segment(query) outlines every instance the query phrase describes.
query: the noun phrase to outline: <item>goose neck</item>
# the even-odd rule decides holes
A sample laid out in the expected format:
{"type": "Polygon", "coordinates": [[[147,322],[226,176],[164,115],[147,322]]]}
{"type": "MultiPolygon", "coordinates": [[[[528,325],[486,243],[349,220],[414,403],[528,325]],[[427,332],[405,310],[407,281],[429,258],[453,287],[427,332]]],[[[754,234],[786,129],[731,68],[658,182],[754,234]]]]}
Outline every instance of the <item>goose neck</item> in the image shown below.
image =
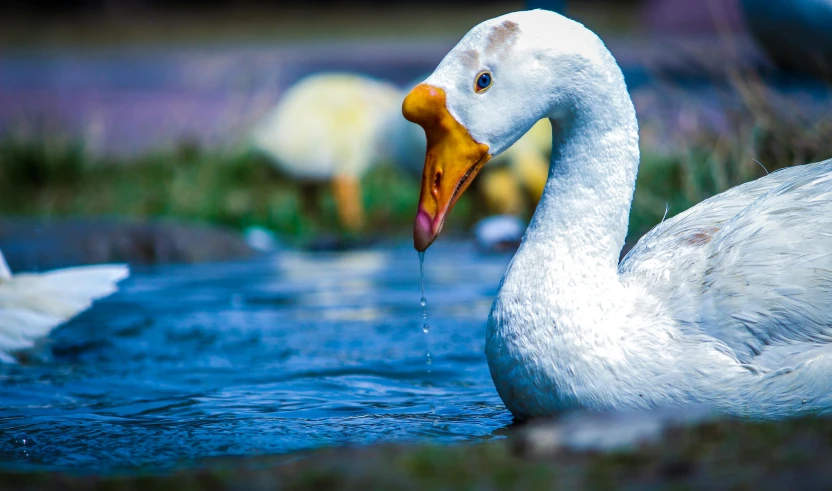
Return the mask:
{"type": "Polygon", "coordinates": [[[638,131],[634,108],[619,70],[618,76],[613,78],[614,83],[579,91],[570,110],[551,118],[553,133],[552,155],[547,183],[518,255],[529,254],[545,261],[580,263],[585,268],[599,268],[615,273],[628,228],[628,220],[639,162],[638,131]]]}

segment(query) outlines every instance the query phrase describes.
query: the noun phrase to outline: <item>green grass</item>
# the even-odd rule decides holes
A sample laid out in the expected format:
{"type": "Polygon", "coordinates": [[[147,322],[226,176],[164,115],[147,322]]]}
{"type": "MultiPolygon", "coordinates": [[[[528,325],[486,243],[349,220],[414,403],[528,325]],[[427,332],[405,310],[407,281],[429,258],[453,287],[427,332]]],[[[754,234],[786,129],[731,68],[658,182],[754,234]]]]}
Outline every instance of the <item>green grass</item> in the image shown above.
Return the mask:
{"type": "MultiPolygon", "coordinates": [[[[344,234],[338,222],[333,198],[328,186],[298,183],[281,174],[264,158],[250,151],[236,150],[207,152],[188,146],[165,152],[151,153],[132,158],[110,159],[89,156],[77,142],[44,138],[29,141],[9,139],[0,142],[0,214],[46,217],[89,216],[112,216],[145,219],[170,218],[193,222],[222,225],[241,230],[254,225],[268,228],[287,238],[303,241],[322,234],[344,234]]],[[[397,236],[408,235],[418,195],[418,183],[391,166],[381,166],[367,175],[363,183],[364,200],[372,233],[397,236]]]]}
{"type": "MultiPolygon", "coordinates": [[[[46,217],[83,216],[112,216],[145,219],[166,218],[227,226],[240,230],[256,225],[270,229],[286,239],[300,243],[325,235],[345,235],[339,225],[332,196],[327,186],[301,184],[279,173],[266,159],[252,152],[238,149],[206,151],[186,143],[175,149],[127,158],[102,158],[89,155],[78,142],[47,135],[28,139],[8,137],[0,141],[0,214],[46,217]]],[[[670,217],[717,193],[785,166],[832,158],[832,115],[806,120],[796,106],[751,79],[735,82],[745,104],[726,113],[734,130],[723,134],[701,130],[695,135],[686,135],[683,147],[670,153],[644,147],[631,216],[628,240],[631,244],[663,218],[667,203],[670,217]]],[[[368,232],[376,237],[409,238],[419,190],[418,179],[390,165],[376,168],[363,178],[363,198],[367,212],[368,232]]],[[[466,230],[486,212],[473,190],[462,197],[448,221],[446,234],[466,230]]]]}
{"type": "Polygon", "coordinates": [[[642,148],[642,157],[630,220],[628,242],[632,243],[663,218],[666,203],[670,208],[667,216],[671,217],[712,196],[738,185],[758,178],[784,167],[821,161],[832,157],[832,112],[826,111],[819,115],[806,116],[806,104],[800,105],[766,86],[755,75],[735,76],[732,91],[742,99],[738,108],[726,103],[725,116],[732,130],[723,133],[701,128],[696,134],[686,135],[683,146],[671,153],[663,153],[651,148],[642,148]]]}
{"type": "MultiPolygon", "coordinates": [[[[165,218],[226,226],[239,230],[252,226],[264,227],[300,243],[324,234],[346,234],[339,225],[332,195],[327,186],[299,183],[282,174],[260,155],[245,151],[204,151],[189,147],[124,159],[103,159],[89,156],[76,141],[25,141],[5,140],[0,143],[0,214],[43,217],[110,216],[149,219],[165,218]]],[[[718,192],[766,173],[759,165],[744,155],[704,150],[704,146],[690,148],[687,153],[666,155],[644,150],[632,211],[629,240],[634,240],[660,221],[668,203],[671,216],[718,192]]],[[[389,165],[375,168],[363,178],[362,189],[371,234],[397,237],[408,237],[419,193],[418,180],[389,165]]],[[[470,191],[457,205],[448,222],[449,233],[468,229],[485,211],[470,191]]]]}

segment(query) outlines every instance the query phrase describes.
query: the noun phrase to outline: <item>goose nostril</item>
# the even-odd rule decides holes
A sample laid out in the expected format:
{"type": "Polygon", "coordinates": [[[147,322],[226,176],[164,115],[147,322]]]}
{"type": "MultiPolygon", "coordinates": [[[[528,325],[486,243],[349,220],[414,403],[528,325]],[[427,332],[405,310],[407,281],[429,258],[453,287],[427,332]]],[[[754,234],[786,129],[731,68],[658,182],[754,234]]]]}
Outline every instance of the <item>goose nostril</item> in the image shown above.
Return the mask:
{"type": "Polygon", "coordinates": [[[434,188],[438,190],[438,189],[440,185],[442,173],[441,171],[437,171],[435,175],[434,182],[434,188]]]}

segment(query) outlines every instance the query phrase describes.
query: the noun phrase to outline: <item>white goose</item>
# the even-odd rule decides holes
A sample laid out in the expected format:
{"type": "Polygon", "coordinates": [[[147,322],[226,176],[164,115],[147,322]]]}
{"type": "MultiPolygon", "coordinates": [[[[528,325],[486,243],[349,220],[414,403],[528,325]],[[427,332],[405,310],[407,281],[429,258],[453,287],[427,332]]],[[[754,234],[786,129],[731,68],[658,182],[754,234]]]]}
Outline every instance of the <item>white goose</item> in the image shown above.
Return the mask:
{"type": "Polygon", "coordinates": [[[113,264],[73,267],[41,273],[31,273],[12,275],[4,258],[0,252],[0,362],[14,362],[13,352],[33,347],[37,340],[45,336],[55,328],[90,307],[93,301],[115,292],[117,283],[128,276],[129,270],[126,265],[113,264]]]}
{"type": "Polygon", "coordinates": [[[648,233],[619,265],[618,258],[624,242],[639,160],[637,119],[621,71],[600,38],[580,24],[549,11],[525,11],[494,18],[473,28],[402,104],[405,117],[423,126],[429,141],[414,232],[415,248],[423,251],[434,241],[455,201],[490,157],[504,151],[540,117],[549,117],[553,127],[553,153],[544,193],[520,246],[503,279],[487,324],[486,353],[494,384],[507,407],[519,419],[549,415],[566,409],[611,410],[702,404],[736,415],[766,418],[832,410],[832,161],[787,169],[722,193],[661,224],[648,233]]]}

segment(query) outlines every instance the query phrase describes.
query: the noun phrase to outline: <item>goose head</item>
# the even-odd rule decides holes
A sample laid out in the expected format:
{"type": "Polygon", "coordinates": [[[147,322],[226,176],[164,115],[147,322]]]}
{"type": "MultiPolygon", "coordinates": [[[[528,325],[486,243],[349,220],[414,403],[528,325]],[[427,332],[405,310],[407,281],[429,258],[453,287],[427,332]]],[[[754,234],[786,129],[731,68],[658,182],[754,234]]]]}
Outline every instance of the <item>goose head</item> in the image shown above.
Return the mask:
{"type": "Polygon", "coordinates": [[[403,102],[402,111],[405,118],[422,126],[428,140],[418,209],[414,227],[414,247],[422,252],[436,239],[450,210],[474,178],[488,161],[508,148],[544,116],[556,121],[569,114],[578,93],[589,90],[587,82],[602,74],[591,68],[604,65],[605,48],[595,34],[578,23],[551,11],[536,10],[512,13],[486,21],[474,27],[446,56],[431,75],[408,94],[403,102]]]}

